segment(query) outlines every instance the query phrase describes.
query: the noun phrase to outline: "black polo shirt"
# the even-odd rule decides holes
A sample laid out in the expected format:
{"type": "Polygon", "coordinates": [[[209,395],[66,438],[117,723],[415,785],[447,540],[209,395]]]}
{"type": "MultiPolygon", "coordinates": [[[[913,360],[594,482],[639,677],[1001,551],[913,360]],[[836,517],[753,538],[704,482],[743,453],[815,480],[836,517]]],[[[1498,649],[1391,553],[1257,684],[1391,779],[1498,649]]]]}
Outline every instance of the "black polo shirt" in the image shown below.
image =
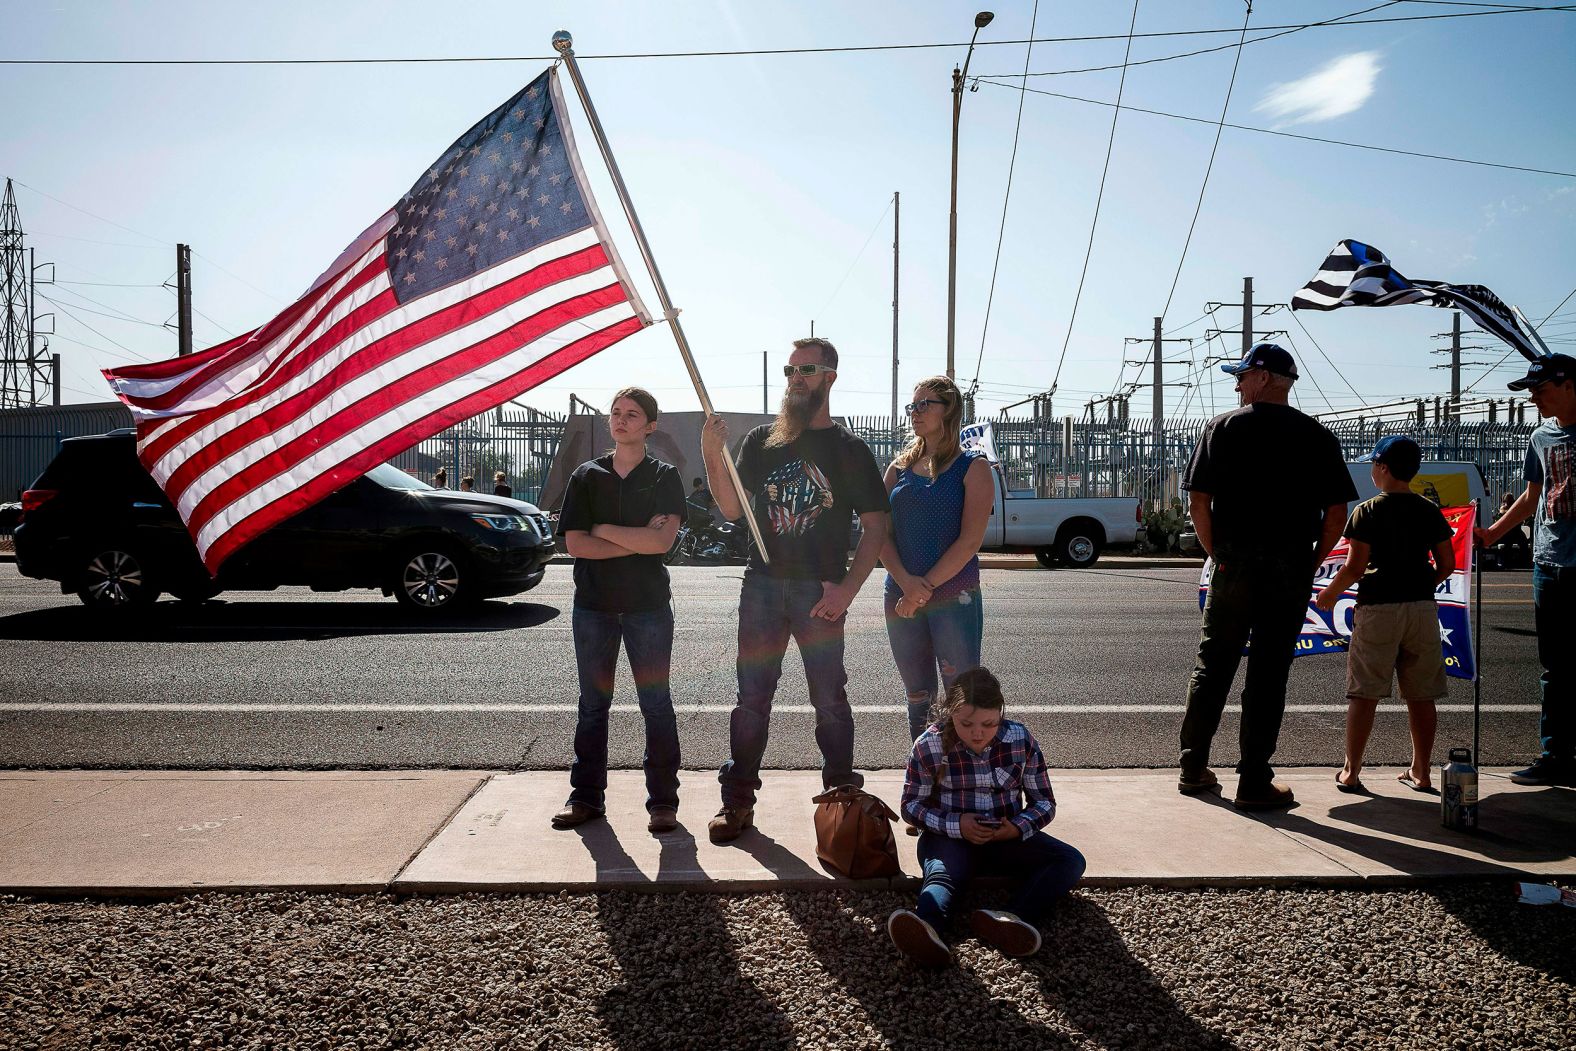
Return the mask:
{"type": "MultiPolygon", "coordinates": [[[[683,515],[685,508],[683,483],[675,467],[648,456],[622,479],[614,469],[611,453],[578,466],[569,480],[559,519],[560,534],[573,530],[588,531],[598,524],[643,527],[657,514],[683,515]]],[[[665,607],[671,599],[668,574],[663,554],[638,554],[609,559],[576,558],[574,566],[575,605],[595,611],[617,613],[644,612],[665,607]]]]}

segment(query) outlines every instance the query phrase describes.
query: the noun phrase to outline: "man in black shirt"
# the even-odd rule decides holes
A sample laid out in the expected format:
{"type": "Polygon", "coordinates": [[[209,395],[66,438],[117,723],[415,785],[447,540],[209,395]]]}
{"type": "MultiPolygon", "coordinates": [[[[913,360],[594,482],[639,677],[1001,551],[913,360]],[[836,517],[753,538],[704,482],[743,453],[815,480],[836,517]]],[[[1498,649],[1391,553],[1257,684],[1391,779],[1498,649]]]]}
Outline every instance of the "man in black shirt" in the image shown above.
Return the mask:
{"type": "Polygon", "coordinates": [[[641,388],[626,388],[615,396],[608,419],[615,451],[582,464],[569,479],[559,523],[568,553],[574,557],[575,596],[572,623],[580,690],[569,801],[551,820],[555,828],[568,829],[605,815],[608,721],[620,641],[626,646],[646,733],[645,771],[649,830],[662,833],[677,827],[679,744],[669,685],[674,621],[665,556],[676,535],[684,509],[682,483],[677,469],[645,454],[646,439],[655,428],[658,415],[656,400],[641,388]]]}
{"type": "MultiPolygon", "coordinates": [[[[816,716],[816,739],[823,756],[823,784],[827,787],[864,783],[853,767],[854,726],[846,692],[847,676],[843,661],[845,612],[874,566],[886,536],[889,507],[881,472],[866,444],[831,418],[827,397],[836,378],[837,352],[829,341],[814,338],[797,340],[785,371],[789,383],[776,422],[753,429],[740,445],[735,466],[765,540],[770,564],[752,549],[741,593],[738,634],[737,702],[730,721],[731,758],[721,768],[722,808],[708,826],[712,842],[730,842],[752,823],[760,763],[766,744],[771,707],[790,635],[798,643],[816,716]],[[853,514],[860,517],[862,535],[851,566],[847,560],[853,514]]],[[[742,517],[745,508],[729,477],[725,460],[727,428],[722,416],[712,415],[701,431],[708,482],[718,506],[728,521],[742,517]]]]}
{"type": "Polygon", "coordinates": [[[1245,646],[1251,640],[1242,704],[1236,806],[1243,809],[1281,808],[1295,802],[1292,790],[1274,781],[1271,763],[1285,706],[1285,689],[1298,635],[1305,621],[1314,571],[1337,541],[1356,493],[1336,438],[1326,428],[1287,404],[1298,371],[1290,354],[1275,344],[1255,344],[1238,364],[1220,366],[1234,377],[1242,407],[1208,422],[1180,485],[1190,493],[1190,509],[1199,541],[1215,563],[1202,620],[1202,636],[1181,732],[1179,791],[1194,794],[1218,789],[1218,780],[1208,765],[1210,747],[1245,646]]]}

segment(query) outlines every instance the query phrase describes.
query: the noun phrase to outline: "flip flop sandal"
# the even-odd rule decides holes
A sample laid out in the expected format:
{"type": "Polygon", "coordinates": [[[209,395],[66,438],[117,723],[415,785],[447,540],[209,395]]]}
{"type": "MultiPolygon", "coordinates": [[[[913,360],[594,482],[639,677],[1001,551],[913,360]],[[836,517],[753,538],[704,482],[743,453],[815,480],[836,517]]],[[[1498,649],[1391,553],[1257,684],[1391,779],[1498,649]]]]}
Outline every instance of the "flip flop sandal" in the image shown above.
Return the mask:
{"type": "Polygon", "coordinates": [[[1433,795],[1439,795],[1439,790],[1431,785],[1420,784],[1411,776],[1408,770],[1397,776],[1398,782],[1416,792],[1433,795]]]}
{"type": "Polygon", "coordinates": [[[1367,789],[1360,780],[1352,784],[1347,784],[1340,781],[1337,774],[1335,782],[1336,787],[1338,791],[1349,794],[1368,794],[1367,789]]]}

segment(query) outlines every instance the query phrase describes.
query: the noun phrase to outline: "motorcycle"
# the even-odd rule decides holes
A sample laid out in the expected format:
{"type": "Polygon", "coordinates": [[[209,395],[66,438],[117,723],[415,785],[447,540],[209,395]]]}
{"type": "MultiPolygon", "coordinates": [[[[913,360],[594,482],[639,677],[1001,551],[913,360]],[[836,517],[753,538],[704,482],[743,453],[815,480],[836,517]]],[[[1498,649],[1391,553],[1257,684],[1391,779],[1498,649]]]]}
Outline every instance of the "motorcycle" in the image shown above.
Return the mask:
{"type": "Polygon", "coordinates": [[[686,521],[680,527],[664,561],[671,566],[689,562],[712,563],[741,562],[748,560],[750,543],[747,529],[730,522],[716,523],[708,509],[688,503],[686,521]]]}

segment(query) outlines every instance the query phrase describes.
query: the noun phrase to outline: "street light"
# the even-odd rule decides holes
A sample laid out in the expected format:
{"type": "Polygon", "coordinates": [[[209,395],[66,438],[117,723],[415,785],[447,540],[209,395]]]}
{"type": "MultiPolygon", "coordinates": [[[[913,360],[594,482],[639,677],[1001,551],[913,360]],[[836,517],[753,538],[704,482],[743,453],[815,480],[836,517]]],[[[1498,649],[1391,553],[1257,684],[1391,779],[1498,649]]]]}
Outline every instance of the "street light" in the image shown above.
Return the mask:
{"type": "Polygon", "coordinates": [[[947,349],[946,372],[948,377],[955,380],[955,328],[956,306],[958,157],[959,127],[963,89],[972,52],[979,31],[995,18],[992,12],[982,11],[976,14],[974,21],[975,28],[961,71],[955,66],[953,73],[952,141],[951,162],[951,198],[949,218],[949,232],[947,334],[947,349]]]}

